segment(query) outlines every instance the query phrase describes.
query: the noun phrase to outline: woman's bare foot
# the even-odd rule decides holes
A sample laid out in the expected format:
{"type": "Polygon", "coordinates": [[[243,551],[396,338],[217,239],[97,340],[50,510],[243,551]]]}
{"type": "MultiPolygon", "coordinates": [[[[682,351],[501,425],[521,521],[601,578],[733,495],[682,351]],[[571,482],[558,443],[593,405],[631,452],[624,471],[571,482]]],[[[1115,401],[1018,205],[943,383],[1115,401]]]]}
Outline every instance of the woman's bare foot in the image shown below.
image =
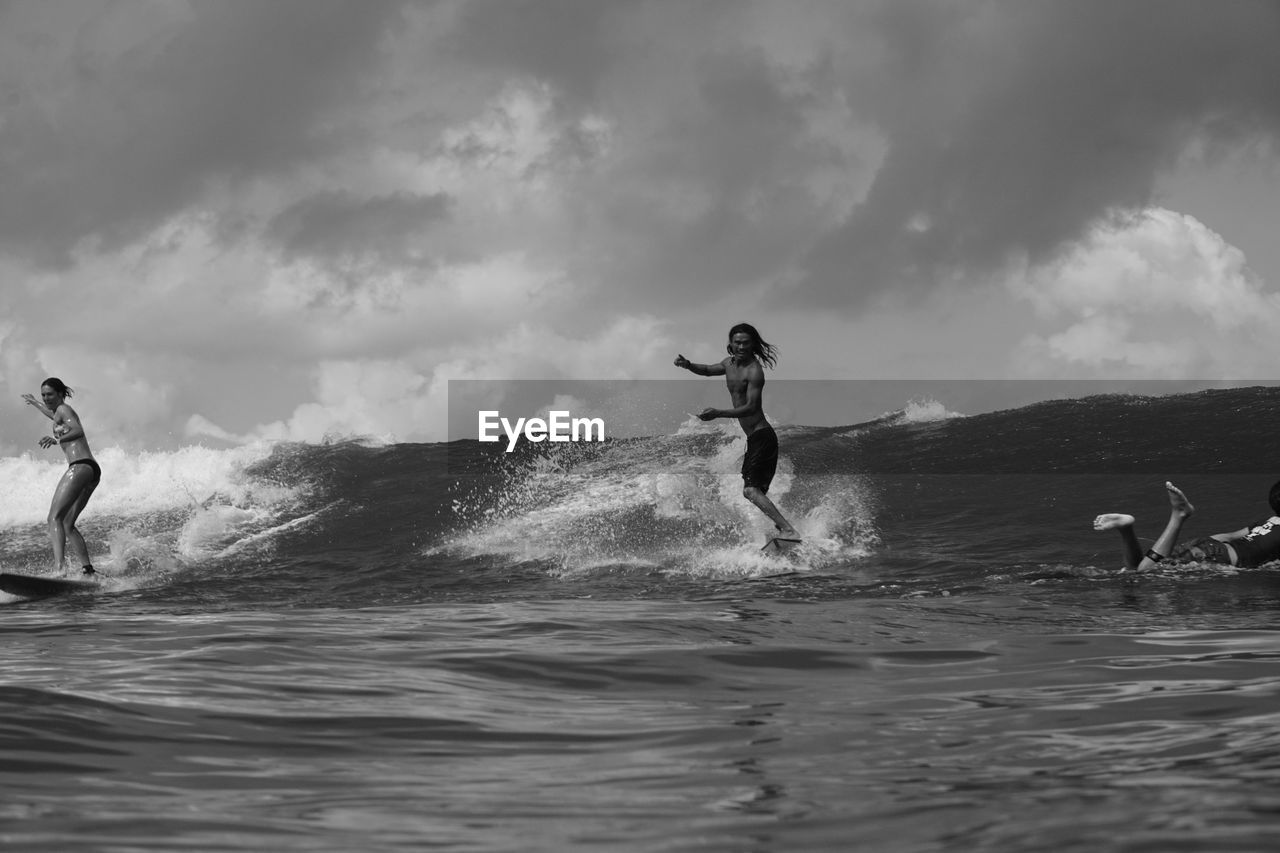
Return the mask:
{"type": "Polygon", "coordinates": [[[1109,513],[1097,516],[1093,522],[1093,526],[1096,531],[1104,531],[1128,526],[1132,526],[1135,522],[1134,516],[1128,514],[1118,513],[1109,513]]]}
{"type": "Polygon", "coordinates": [[[1170,482],[1166,481],[1165,486],[1169,494],[1169,499],[1173,512],[1180,514],[1184,519],[1191,516],[1196,510],[1184,493],[1170,482]]]}

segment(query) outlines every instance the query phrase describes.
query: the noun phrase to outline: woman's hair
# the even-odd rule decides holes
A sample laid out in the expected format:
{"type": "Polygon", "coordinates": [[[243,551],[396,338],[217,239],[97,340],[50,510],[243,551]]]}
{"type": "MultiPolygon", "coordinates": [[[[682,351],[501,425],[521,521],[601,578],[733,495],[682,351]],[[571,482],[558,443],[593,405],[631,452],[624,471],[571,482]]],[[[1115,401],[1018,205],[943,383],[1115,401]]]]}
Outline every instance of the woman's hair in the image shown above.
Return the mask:
{"type": "MultiPolygon", "coordinates": [[[[778,349],[774,346],[764,341],[756,329],[749,323],[738,323],[729,330],[728,336],[729,342],[738,333],[746,333],[751,336],[753,342],[751,351],[753,356],[770,368],[774,367],[777,359],[778,349]]],[[[726,347],[729,354],[733,355],[732,345],[726,347]]]]}
{"type": "Polygon", "coordinates": [[[41,387],[48,386],[65,398],[69,398],[73,396],[73,390],[64,383],[61,379],[55,377],[51,377],[46,379],[42,382],[41,387]]]}

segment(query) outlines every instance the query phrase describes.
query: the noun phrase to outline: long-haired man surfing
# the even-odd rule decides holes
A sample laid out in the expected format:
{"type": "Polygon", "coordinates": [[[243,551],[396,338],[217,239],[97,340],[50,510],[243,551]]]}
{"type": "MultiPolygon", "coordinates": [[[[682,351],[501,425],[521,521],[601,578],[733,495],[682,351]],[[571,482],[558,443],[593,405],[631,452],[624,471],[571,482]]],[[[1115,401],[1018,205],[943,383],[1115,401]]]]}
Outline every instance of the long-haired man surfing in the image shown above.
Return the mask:
{"type": "Polygon", "coordinates": [[[763,366],[774,367],[777,359],[776,348],[764,340],[751,324],[740,323],[730,328],[727,348],[729,355],[717,364],[697,364],[678,354],[674,362],[676,366],[702,376],[725,376],[733,408],[728,409],[706,408],[697,416],[705,422],[718,418],[736,418],[747,437],[747,447],[742,464],[743,496],[757,507],[776,524],[777,534],[764,545],[780,548],[780,543],[800,543],[799,534],[767,495],[778,461],[778,437],[763,413],[762,393],[765,382],[763,366]]]}

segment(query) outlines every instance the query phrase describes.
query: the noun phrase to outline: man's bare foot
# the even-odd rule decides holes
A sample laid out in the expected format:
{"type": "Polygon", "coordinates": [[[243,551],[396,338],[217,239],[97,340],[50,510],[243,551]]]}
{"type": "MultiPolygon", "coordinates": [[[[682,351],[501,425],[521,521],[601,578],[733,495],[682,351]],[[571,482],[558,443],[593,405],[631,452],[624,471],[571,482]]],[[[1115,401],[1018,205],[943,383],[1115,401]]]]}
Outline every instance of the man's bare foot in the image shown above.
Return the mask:
{"type": "Polygon", "coordinates": [[[1194,513],[1195,509],[1183,492],[1167,480],[1165,486],[1169,494],[1169,499],[1173,512],[1180,514],[1184,518],[1190,517],[1194,513]]]}
{"type": "Polygon", "coordinates": [[[1128,526],[1132,526],[1135,522],[1134,516],[1128,514],[1118,513],[1109,513],[1097,516],[1093,522],[1093,526],[1096,531],[1104,531],[1128,526]]]}

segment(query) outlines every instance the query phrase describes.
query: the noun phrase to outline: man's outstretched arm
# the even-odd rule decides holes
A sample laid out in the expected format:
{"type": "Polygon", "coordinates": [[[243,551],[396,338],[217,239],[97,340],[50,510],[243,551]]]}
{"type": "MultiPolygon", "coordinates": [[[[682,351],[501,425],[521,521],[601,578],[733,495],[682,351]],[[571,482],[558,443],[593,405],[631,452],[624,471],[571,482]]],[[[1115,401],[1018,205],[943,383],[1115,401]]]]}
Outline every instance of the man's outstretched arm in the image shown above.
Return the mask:
{"type": "Polygon", "coordinates": [[[675,366],[688,370],[693,373],[704,376],[724,375],[727,371],[723,362],[712,364],[698,364],[690,361],[682,355],[677,355],[674,362],[675,366]]]}

